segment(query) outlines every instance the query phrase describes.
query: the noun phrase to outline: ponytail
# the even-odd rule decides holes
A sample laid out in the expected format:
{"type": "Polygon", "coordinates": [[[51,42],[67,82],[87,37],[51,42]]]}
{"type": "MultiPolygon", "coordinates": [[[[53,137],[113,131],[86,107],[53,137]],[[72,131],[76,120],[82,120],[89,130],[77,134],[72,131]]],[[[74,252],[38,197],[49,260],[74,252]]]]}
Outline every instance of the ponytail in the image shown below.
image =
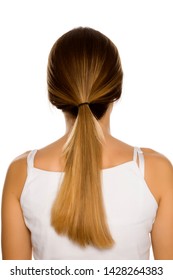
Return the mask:
{"type": "Polygon", "coordinates": [[[57,233],[66,235],[73,241],[84,247],[88,245],[92,245],[101,249],[113,247],[114,241],[108,228],[102,192],[102,146],[104,142],[104,135],[98,121],[105,113],[110,103],[118,99],[121,94],[122,78],[123,77],[120,60],[117,49],[113,43],[105,36],[99,32],[89,28],[77,28],[65,34],[56,41],[51,51],[49,56],[47,77],[49,98],[52,104],[63,111],[68,113],[75,120],[73,127],[63,148],[63,157],[65,164],[64,174],[62,182],[52,207],[51,218],[51,223],[57,233]],[[81,106],[81,103],[86,103],[81,106]]]}
{"type": "Polygon", "coordinates": [[[113,246],[113,240],[111,236],[107,225],[103,202],[101,183],[101,174],[100,176],[102,159],[101,146],[101,141],[103,141],[103,136],[100,129],[98,132],[99,125],[88,106],[80,106],[79,113],[66,146],[64,148],[64,154],[66,159],[65,172],[64,178],[59,192],[52,209],[52,225],[59,234],[67,234],[70,239],[78,243],[83,247],[90,244],[99,248],[107,248],[113,246]]]}

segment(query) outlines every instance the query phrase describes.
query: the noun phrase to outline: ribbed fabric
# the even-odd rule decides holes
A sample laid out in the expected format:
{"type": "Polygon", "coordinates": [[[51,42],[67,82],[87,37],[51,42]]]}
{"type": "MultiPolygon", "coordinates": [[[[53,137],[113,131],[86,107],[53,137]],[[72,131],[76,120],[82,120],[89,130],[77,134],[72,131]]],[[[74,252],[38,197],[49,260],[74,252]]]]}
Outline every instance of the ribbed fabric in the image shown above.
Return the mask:
{"type": "Polygon", "coordinates": [[[74,243],[65,236],[58,235],[50,224],[50,218],[51,208],[55,198],[62,179],[65,173],[61,172],[57,172],[45,171],[34,167],[34,156],[38,150],[34,150],[29,153],[27,160],[28,166],[27,177],[20,200],[25,222],[31,234],[34,258],[40,260],[59,260],[85,259],[132,260],[145,260],[149,259],[150,245],[150,234],[157,210],[158,206],[156,201],[149,189],[144,179],[144,160],[143,153],[140,149],[135,147],[134,150],[134,156],[132,160],[111,168],[101,170],[103,195],[108,224],[112,235],[115,241],[115,245],[111,249],[101,250],[90,246],[82,248],[74,243]],[[136,162],[137,155],[139,159],[139,168],[136,162]]]}

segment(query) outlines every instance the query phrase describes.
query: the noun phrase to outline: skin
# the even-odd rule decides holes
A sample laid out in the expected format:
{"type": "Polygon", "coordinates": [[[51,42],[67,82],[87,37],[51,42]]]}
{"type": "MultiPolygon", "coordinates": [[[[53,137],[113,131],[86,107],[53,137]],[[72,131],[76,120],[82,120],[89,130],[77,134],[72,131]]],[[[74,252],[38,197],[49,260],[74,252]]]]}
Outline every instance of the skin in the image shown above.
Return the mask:
{"type": "MultiPolygon", "coordinates": [[[[173,167],[167,158],[155,151],[145,148],[141,148],[144,154],[145,162],[145,179],[150,190],[158,204],[158,210],[151,234],[152,243],[154,258],[157,260],[173,260],[173,167]]],[[[32,253],[31,236],[29,231],[25,225],[20,204],[20,198],[27,175],[26,170],[27,167],[26,160],[28,153],[27,151],[26,153],[18,157],[10,165],[6,177],[4,185],[2,201],[2,255],[4,260],[28,260],[32,258],[32,253]]],[[[133,147],[114,138],[110,133],[110,116],[113,105],[111,104],[103,118],[99,122],[103,130],[105,138],[105,142],[103,146],[103,154],[102,167],[103,169],[112,167],[128,161],[131,161],[133,157],[133,147]]],[[[52,171],[63,171],[64,163],[61,157],[62,147],[66,140],[69,133],[72,128],[74,121],[68,114],[64,114],[66,122],[66,132],[64,136],[55,142],[39,150],[38,151],[35,158],[34,165],[36,168],[52,171]]]]}

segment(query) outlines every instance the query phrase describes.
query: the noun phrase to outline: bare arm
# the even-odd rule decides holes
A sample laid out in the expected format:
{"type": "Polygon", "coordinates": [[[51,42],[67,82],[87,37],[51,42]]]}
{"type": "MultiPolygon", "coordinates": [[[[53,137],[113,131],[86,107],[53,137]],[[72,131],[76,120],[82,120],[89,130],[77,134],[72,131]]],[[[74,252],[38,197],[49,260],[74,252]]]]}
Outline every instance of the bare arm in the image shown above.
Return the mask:
{"type": "Polygon", "coordinates": [[[173,260],[173,167],[169,160],[163,156],[155,152],[150,157],[146,155],[146,172],[147,176],[148,184],[153,192],[158,202],[158,209],[156,217],[151,234],[152,243],[154,258],[157,260],[173,260]]]}
{"type": "Polygon", "coordinates": [[[20,204],[20,196],[25,182],[26,176],[26,154],[12,163],[9,168],[7,173],[6,178],[4,185],[2,200],[2,258],[5,260],[26,260],[31,259],[32,253],[31,241],[30,237],[30,233],[26,226],[24,222],[23,216],[20,204]]]}

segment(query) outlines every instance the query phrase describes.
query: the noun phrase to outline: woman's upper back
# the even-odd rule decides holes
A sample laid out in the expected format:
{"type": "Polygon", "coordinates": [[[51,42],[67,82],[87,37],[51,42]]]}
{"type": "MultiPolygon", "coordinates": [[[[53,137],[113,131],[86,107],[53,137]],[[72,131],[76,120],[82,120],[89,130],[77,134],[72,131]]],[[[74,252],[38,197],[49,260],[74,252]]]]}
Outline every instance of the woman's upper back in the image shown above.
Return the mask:
{"type": "MultiPolygon", "coordinates": [[[[144,178],[148,185],[157,202],[159,203],[160,197],[163,190],[159,189],[158,185],[159,180],[159,173],[160,177],[164,169],[171,164],[165,156],[151,149],[145,148],[140,148],[143,152],[145,163],[145,167],[144,178]]],[[[62,149],[67,139],[67,135],[65,135],[57,141],[41,149],[37,150],[37,153],[34,159],[34,166],[39,169],[47,171],[59,172],[63,172],[65,164],[62,155],[62,149]]],[[[107,140],[105,145],[103,146],[102,155],[102,169],[106,169],[121,165],[122,164],[131,161],[133,157],[134,153],[134,147],[127,144],[121,141],[116,139],[110,135],[107,140]]],[[[26,162],[26,158],[28,154],[28,152],[21,156],[21,160],[26,162]]],[[[138,157],[137,158],[137,164],[139,164],[138,157]]]]}
{"type": "Polygon", "coordinates": [[[164,188],[160,182],[164,180],[164,173],[168,171],[171,167],[168,161],[161,155],[149,149],[142,149],[144,158],[138,149],[138,158],[134,148],[116,140],[112,140],[112,144],[119,144],[119,149],[114,148],[114,154],[112,148],[105,150],[102,173],[103,185],[103,193],[105,206],[109,225],[116,242],[112,249],[101,251],[90,246],[85,249],[81,249],[79,245],[74,244],[66,237],[57,235],[50,225],[50,211],[52,203],[63,175],[63,171],[61,162],[58,156],[62,147],[63,139],[60,140],[40,151],[34,151],[27,153],[20,157],[10,166],[12,180],[17,179],[17,183],[13,187],[13,192],[18,198],[21,204],[25,222],[31,232],[31,235],[35,258],[42,259],[63,259],[67,258],[76,259],[80,258],[103,259],[148,259],[150,243],[149,238],[149,233],[152,229],[152,224],[155,218],[157,206],[164,195],[164,188]],[[54,155],[51,161],[51,153],[53,156],[53,147],[57,147],[54,151],[54,155]],[[119,161],[114,160],[116,156],[119,161]],[[44,157],[47,153],[48,157],[44,157]]]}
{"type": "Polygon", "coordinates": [[[102,170],[102,180],[103,186],[102,190],[108,225],[116,242],[112,249],[100,250],[90,246],[83,248],[69,240],[66,236],[57,235],[57,234],[50,224],[50,215],[51,207],[61,183],[63,172],[55,172],[41,169],[35,166],[34,156],[38,154],[36,150],[31,152],[28,157],[28,173],[27,177],[20,201],[26,223],[32,234],[32,241],[35,259],[149,259],[150,239],[149,234],[152,228],[152,224],[156,215],[157,203],[145,182],[143,176],[143,169],[144,163],[142,154],[140,150],[136,148],[131,159],[116,166],[102,170]],[[139,168],[136,162],[138,153],[139,159],[139,168]]]}

